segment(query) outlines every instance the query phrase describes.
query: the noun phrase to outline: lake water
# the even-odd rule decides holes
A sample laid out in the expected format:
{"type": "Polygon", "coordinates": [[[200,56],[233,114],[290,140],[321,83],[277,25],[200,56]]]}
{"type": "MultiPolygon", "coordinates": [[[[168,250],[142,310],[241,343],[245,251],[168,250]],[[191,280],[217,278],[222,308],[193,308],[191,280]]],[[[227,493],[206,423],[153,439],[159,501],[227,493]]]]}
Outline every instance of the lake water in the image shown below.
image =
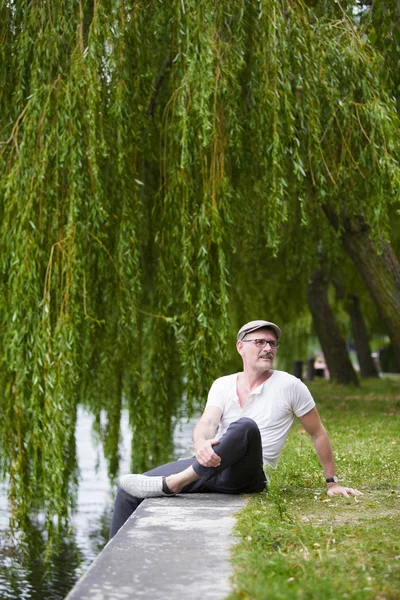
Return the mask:
{"type": "MultiPolygon", "coordinates": [[[[32,538],[29,544],[21,554],[14,549],[7,537],[8,517],[7,492],[7,483],[0,484],[0,600],[63,600],[78,578],[85,572],[107,541],[115,490],[111,488],[102,449],[94,441],[92,433],[93,417],[80,407],[78,414],[76,437],[80,480],[78,496],[78,508],[71,524],[71,528],[56,556],[49,564],[45,562],[46,536],[39,517],[36,526],[32,531],[32,538]]],[[[189,455],[191,444],[191,434],[197,417],[188,422],[181,422],[175,429],[174,439],[175,449],[175,457],[189,455]]],[[[128,422],[128,414],[124,411],[121,422],[120,473],[126,473],[130,471],[131,434],[128,422]]]]}

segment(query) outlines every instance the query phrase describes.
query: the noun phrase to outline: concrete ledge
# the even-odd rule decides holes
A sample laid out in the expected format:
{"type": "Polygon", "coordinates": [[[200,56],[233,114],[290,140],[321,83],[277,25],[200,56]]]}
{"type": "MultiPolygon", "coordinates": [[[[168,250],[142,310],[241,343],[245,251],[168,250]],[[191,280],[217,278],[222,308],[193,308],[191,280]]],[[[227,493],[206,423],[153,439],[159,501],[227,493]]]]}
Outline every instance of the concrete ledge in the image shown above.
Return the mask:
{"type": "Polygon", "coordinates": [[[118,533],[107,545],[65,600],[129,600],[139,598],[151,600],[174,600],[189,599],[222,600],[232,591],[229,580],[231,574],[229,559],[229,549],[234,540],[232,529],[235,522],[234,515],[247,503],[244,496],[217,494],[190,494],[167,498],[157,498],[145,500],[118,533]]]}

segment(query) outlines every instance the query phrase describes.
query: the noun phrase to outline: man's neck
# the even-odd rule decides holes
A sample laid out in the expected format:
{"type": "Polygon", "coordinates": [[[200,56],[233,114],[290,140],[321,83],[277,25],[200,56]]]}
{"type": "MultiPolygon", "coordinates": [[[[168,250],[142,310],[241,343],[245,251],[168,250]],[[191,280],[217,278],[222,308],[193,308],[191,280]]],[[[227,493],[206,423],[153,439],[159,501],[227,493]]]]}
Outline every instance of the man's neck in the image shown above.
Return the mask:
{"type": "Polygon", "coordinates": [[[271,377],[274,371],[270,369],[267,371],[262,371],[264,372],[256,371],[245,370],[240,374],[241,384],[243,387],[249,394],[255,389],[261,385],[271,377]]]}

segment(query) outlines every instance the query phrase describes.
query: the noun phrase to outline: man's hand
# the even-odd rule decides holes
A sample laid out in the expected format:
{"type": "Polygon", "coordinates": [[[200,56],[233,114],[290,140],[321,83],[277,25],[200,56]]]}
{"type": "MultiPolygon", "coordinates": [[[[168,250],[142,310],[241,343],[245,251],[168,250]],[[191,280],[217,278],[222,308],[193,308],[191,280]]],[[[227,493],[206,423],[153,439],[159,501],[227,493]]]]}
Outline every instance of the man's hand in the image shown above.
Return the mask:
{"type": "Polygon", "coordinates": [[[216,439],[209,439],[203,441],[196,446],[196,457],[200,465],[207,467],[215,467],[219,466],[221,462],[221,458],[215,453],[212,447],[214,445],[216,445],[220,442],[216,439]]]}
{"type": "Polygon", "coordinates": [[[346,497],[348,497],[351,495],[355,496],[364,495],[359,490],[345,487],[339,484],[334,484],[330,486],[329,486],[327,490],[327,494],[330,498],[336,495],[342,495],[346,497]]]}

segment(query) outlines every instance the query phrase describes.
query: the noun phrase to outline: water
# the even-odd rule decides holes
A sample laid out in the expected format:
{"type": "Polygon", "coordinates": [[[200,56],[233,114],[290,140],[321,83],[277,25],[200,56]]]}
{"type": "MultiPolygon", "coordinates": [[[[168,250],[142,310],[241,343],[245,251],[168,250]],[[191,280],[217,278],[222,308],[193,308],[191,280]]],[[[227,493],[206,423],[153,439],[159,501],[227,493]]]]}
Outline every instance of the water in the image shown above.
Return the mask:
{"type": "MultiPolygon", "coordinates": [[[[92,433],[93,418],[85,411],[79,408],[76,434],[78,462],[80,470],[80,482],[78,496],[78,510],[72,521],[70,529],[50,564],[43,559],[46,549],[46,536],[39,518],[32,530],[31,540],[23,553],[16,551],[7,538],[8,517],[7,494],[7,487],[5,483],[0,484],[0,600],[63,600],[76,581],[86,570],[107,542],[115,490],[111,487],[107,474],[106,464],[101,448],[95,443],[92,433]]],[[[175,457],[190,455],[191,435],[195,419],[188,422],[182,422],[176,427],[174,437],[175,457]]],[[[129,473],[131,440],[127,413],[124,412],[121,420],[120,473],[129,473]]]]}

